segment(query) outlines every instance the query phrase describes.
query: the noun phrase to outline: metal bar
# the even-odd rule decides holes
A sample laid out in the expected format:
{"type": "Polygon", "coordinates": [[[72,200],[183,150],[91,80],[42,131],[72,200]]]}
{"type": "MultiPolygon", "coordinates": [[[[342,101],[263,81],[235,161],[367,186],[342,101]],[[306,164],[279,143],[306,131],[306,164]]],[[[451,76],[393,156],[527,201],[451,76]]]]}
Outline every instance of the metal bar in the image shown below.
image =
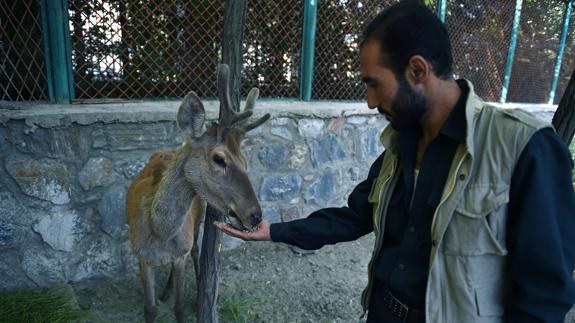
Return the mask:
{"type": "Polygon", "coordinates": [[[300,87],[300,98],[305,101],[310,101],[312,96],[312,85],[313,79],[314,59],[315,37],[317,18],[317,2],[320,0],[305,0],[304,9],[304,18],[302,44],[301,57],[302,55],[300,87]]]}
{"type": "Polygon", "coordinates": [[[60,103],[70,103],[74,96],[73,88],[71,54],[69,27],[68,28],[69,18],[67,8],[67,1],[63,0],[44,0],[42,3],[42,23],[44,30],[43,35],[48,85],[50,101],[60,103]]]}
{"type": "Polygon", "coordinates": [[[559,78],[560,70],[562,63],[568,32],[570,17],[572,13],[573,5],[573,0],[568,0],[566,6],[563,19],[563,26],[561,34],[559,50],[557,55],[556,62],[554,70],[554,75],[552,84],[549,96],[548,104],[553,104],[556,93],[559,78]]]}
{"type": "Polygon", "coordinates": [[[445,22],[447,4],[447,0],[438,0],[437,7],[437,15],[442,22],[445,22]]]}
{"type": "Polygon", "coordinates": [[[500,101],[502,103],[506,103],[509,85],[513,62],[515,54],[517,39],[522,7],[522,0],[516,0],[515,12],[512,31],[507,58],[505,72],[500,101]]]}

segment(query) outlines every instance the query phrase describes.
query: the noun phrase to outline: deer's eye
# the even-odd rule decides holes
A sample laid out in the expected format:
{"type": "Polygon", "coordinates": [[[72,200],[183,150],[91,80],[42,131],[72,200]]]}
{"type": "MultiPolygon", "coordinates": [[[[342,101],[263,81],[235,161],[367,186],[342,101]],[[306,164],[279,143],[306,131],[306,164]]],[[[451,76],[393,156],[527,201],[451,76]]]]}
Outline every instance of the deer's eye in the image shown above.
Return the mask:
{"type": "Polygon", "coordinates": [[[213,162],[220,167],[224,168],[226,167],[226,163],[223,157],[217,154],[216,154],[211,158],[213,158],[213,162]]]}

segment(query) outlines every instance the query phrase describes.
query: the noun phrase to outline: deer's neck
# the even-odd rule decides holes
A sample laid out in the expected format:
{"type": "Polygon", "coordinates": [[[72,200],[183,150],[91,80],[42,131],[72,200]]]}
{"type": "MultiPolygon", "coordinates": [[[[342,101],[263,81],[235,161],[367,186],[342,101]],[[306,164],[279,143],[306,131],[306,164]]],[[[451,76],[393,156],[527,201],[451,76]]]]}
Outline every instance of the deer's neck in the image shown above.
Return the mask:
{"type": "Polygon", "coordinates": [[[161,240],[166,240],[172,237],[178,233],[185,220],[193,198],[195,194],[194,189],[186,179],[184,171],[188,154],[185,153],[186,146],[178,151],[175,162],[171,167],[167,169],[160,183],[152,204],[151,217],[152,230],[161,240]]]}

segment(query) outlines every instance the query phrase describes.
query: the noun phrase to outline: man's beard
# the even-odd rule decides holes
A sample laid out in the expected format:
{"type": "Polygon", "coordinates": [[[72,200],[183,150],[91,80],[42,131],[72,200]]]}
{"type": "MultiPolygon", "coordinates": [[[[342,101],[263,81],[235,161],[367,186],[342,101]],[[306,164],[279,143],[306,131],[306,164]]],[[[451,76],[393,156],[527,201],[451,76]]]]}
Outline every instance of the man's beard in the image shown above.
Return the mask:
{"type": "Polygon", "coordinates": [[[391,104],[392,116],[386,115],[391,124],[392,128],[399,132],[414,131],[421,127],[420,122],[424,117],[428,110],[427,101],[424,95],[415,91],[409,84],[405,78],[401,78],[399,81],[399,86],[396,95],[391,104]]]}

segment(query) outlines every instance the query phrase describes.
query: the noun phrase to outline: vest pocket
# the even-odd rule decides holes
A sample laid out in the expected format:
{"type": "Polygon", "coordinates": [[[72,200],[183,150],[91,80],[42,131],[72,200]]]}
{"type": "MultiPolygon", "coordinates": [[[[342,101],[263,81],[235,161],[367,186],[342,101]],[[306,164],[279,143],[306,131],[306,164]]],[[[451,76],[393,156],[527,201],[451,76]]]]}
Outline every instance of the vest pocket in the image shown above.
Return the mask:
{"type": "Polygon", "coordinates": [[[477,315],[484,317],[485,316],[502,316],[504,313],[504,302],[503,287],[499,284],[495,284],[487,287],[480,287],[475,289],[475,299],[477,310],[477,315]]]}
{"type": "Polygon", "coordinates": [[[444,247],[443,249],[445,254],[465,256],[496,255],[503,256],[507,254],[505,246],[505,220],[509,193],[508,189],[499,190],[491,186],[478,187],[472,188],[468,188],[460,202],[457,206],[446,231],[444,238],[444,247]]]}

